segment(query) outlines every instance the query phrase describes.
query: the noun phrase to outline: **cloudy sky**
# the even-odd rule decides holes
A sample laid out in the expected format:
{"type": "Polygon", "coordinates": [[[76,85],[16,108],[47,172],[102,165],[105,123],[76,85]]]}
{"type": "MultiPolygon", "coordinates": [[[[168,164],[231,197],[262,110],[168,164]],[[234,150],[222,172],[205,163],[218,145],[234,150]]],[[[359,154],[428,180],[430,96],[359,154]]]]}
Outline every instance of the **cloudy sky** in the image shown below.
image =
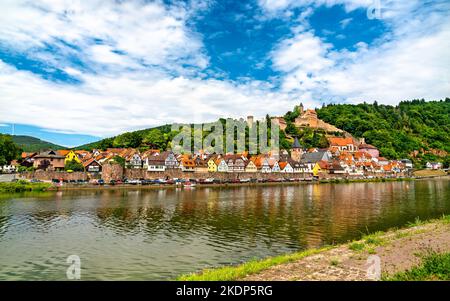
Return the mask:
{"type": "Polygon", "coordinates": [[[446,0],[427,1],[411,0],[264,0],[234,1],[230,0],[162,1],[0,0],[0,132],[11,133],[13,123],[17,134],[29,134],[68,146],[73,146],[126,131],[174,122],[206,122],[222,117],[238,117],[282,114],[300,102],[312,108],[328,102],[343,103],[374,102],[395,104],[402,100],[417,98],[440,99],[450,96],[450,2],[446,0]]]}

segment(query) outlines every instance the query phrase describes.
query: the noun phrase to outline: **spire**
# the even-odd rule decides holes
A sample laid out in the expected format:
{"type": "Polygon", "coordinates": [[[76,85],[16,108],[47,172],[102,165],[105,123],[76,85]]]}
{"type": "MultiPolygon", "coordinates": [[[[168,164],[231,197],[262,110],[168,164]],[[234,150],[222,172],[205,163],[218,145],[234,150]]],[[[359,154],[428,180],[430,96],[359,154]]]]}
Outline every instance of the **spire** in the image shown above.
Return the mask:
{"type": "Polygon", "coordinates": [[[292,149],[300,149],[301,147],[301,146],[297,137],[298,136],[295,136],[293,146],[292,144],[292,149]]]}

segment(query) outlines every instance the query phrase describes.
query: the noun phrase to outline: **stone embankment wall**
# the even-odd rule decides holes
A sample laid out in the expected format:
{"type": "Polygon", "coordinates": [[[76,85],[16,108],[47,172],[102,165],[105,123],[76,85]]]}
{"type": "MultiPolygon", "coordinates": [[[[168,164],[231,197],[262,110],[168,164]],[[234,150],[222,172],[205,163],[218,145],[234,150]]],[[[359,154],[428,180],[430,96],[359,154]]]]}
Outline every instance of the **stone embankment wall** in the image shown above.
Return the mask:
{"type": "MultiPolygon", "coordinates": [[[[37,179],[47,181],[54,179],[73,180],[83,180],[88,181],[92,179],[97,179],[102,178],[107,184],[112,180],[122,180],[124,177],[130,179],[163,179],[167,178],[194,179],[200,179],[213,178],[221,180],[248,179],[274,179],[297,178],[309,178],[313,175],[306,173],[244,173],[225,173],[217,172],[213,173],[205,172],[184,172],[178,169],[169,169],[164,172],[150,172],[145,169],[123,169],[119,164],[105,164],[102,168],[102,174],[78,172],[67,173],[69,172],[47,171],[40,170],[33,172],[24,172],[17,177],[28,179],[37,179]]],[[[319,175],[320,179],[326,178],[330,179],[335,178],[346,178],[350,179],[359,177],[360,176],[337,175],[324,173],[319,175]]],[[[367,174],[365,176],[382,177],[390,176],[385,174],[367,174]]],[[[397,176],[407,176],[407,174],[397,174],[397,176]]]]}
{"type": "MultiPolygon", "coordinates": [[[[125,177],[131,179],[156,179],[167,178],[194,179],[200,179],[213,178],[222,180],[245,179],[253,178],[260,179],[294,178],[300,178],[304,175],[300,173],[293,174],[289,173],[231,173],[216,172],[212,173],[206,172],[184,172],[178,169],[172,170],[169,169],[164,172],[150,172],[143,169],[125,169],[125,177]]],[[[305,177],[309,177],[311,176],[305,173],[305,177]]]]}
{"type": "Polygon", "coordinates": [[[74,180],[84,180],[84,181],[96,178],[99,178],[99,175],[89,173],[81,172],[71,172],[71,173],[59,171],[50,171],[38,170],[33,172],[27,172],[20,174],[20,178],[31,179],[36,179],[44,181],[48,181],[53,179],[74,180]]]}
{"type": "Polygon", "coordinates": [[[104,164],[102,167],[102,179],[107,183],[108,183],[112,180],[122,180],[124,176],[124,169],[121,165],[117,164],[104,164]]]}

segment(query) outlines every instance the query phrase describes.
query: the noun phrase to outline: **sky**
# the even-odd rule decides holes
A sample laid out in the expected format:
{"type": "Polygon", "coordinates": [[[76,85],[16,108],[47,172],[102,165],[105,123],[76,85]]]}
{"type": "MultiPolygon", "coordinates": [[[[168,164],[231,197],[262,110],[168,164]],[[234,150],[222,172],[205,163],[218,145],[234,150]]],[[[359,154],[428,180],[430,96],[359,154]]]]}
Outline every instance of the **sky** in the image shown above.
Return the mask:
{"type": "Polygon", "coordinates": [[[0,132],[11,133],[15,123],[15,134],[27,134],[66,146],[75,146],[128,131],[176,122],[207,122],[222,117],[281,115],[301,102],[308,108],[320,107],[324,103],[349,103],[374,102],[394,105],[403,100],[414,99],[438,100],[450,96],[450,1],[388,0],[264,0],[234,1],[230,0],[154,1],[0,0],[0,132]]]}

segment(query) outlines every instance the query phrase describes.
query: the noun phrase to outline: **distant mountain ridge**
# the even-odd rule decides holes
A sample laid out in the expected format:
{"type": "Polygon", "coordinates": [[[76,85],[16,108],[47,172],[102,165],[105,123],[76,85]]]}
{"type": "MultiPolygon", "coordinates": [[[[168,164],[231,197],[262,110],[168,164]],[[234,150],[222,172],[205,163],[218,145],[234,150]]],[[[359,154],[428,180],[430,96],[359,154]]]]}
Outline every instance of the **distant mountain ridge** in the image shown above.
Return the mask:
{"type": "Polygon", "coordinates": [[[37,152],[39,151],[51,149],[56,150],[62,149],[65,147],[59,145],[30,136],[22,135],[14,135],[13,134],[12,139],[16,145],[17,144],[24,152],[37,152]]]}

